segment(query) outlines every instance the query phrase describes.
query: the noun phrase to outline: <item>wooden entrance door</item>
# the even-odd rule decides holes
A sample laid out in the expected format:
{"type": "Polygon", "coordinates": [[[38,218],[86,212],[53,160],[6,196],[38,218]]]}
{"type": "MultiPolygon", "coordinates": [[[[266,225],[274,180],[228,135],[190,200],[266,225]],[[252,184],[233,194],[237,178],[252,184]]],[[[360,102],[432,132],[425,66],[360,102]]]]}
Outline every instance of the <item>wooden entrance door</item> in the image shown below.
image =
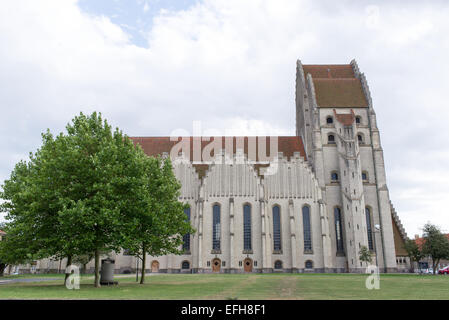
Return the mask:
{"type": "Polygon", "coordinates": [[[253,264],[253,263],[252,259],[248,258],[247,257],[244,261],[244,271],[247,272],[252,272],[253,264]]]}
{"type": "Polygon", "coordinates": [[[159,270],[159,262],[157,261],[153,261],[151,264],[151,269],[152,273],[157,273],[159,270]]]}
{"type": "Polygon", "coordinates": [[[212,271],[215,272],[219,272],[221,267],[221,260],[217,258],[216,258],[212,260],[212,271]]]}

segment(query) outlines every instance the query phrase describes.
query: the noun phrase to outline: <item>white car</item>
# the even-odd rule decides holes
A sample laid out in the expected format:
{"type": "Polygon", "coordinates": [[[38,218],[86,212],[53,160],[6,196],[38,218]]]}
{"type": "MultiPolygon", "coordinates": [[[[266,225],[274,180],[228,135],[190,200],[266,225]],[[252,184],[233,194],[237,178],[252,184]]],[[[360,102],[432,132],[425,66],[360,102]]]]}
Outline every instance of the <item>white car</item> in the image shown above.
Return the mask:
{"type": "Polygon", "coordinates": [[[421,269],[420,272],[422,274],[433,274],[433,268],[429,268],[425,269],[421,269]]]}

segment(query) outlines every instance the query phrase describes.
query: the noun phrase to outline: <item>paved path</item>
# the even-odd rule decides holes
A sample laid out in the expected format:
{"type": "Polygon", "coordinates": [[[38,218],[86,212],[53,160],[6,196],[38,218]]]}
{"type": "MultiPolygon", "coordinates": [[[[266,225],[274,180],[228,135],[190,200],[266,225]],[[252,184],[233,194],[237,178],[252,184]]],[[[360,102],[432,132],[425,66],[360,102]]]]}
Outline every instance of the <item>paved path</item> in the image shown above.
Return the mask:
{"type": "Polygon", "coordinates": [[[23,279],[17,278],[19,279],[8,279],[0,280],[0,285],[3,284],[11,283],[30,282],[37,282],[48,281],[59,280],[62,278],[29,278],[23,279]]]}

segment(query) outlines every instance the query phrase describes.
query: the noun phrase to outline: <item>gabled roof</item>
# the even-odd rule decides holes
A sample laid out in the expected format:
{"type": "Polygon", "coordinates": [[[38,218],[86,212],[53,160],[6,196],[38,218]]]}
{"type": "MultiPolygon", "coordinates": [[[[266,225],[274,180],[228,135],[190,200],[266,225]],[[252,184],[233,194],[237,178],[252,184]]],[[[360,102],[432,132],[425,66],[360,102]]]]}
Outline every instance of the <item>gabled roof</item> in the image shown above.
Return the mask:
{"type": "Polygon", "coordinates": [[[308,73],[311,75],[315,89],[316,100],[319,107],[341,107],[350,108],[367,107],[368,103],[363,90],[360,80],[355,75],[352,67],[349,63],[348,65],[303,65],[304,75],[306,78],[308,73]]]}
{"type": "Polygon", "coordinates": [[[340,78],[356,78],[352,67],[350,64],[342,64],[338,65],[303,65],[304,74],[306,77],[309,72],[313,78],[331,78],[335,79],[340,78]]]}
{"type": "Polygon", "coordinates": [[[0,235],[6,235],[6,233],[2,230],[0,230],[0,235]]]}
{"type": "MultiPolygon", "coordinates": [[[[165,152],[169,154],[174,145],[181,141],[182,137],[172,142],[169,137],[130,137],[135,144],[139,144],[147,155],[152,156],[161,155],[165,152]]],[[[228,138],[228,139],[232,138],[233,150],[233,155],[236,154],[237,144],[237,139],[243,141],[244,148],[244,153],[248,155],[248,143],[249,139],[260,138],[266,138],[266,155],[271,159],[278,154],[272,155],[270,153],[270,137],[237,137],[211,137],[209,141],[202,141],[201,137],[184,137],[189,139],[190,143],[190,156],[189,154],[190,161],[193,161],[193,146],[194,140],[201,144],[201,153],[203,152],[204,148],[216,139],[220,139],[219,145],[220,143],[224,151],[225,149],[225,139],[228,138]]],[[[282,152],[284,157],[291,158],[295,152],[299,152],[301,157],[306,159],[306,155],[302,139],[297,136],[282,136],[278,138],[278,152],[282,152]]],[[[256,146],[256,154],[258,154],[258,144],[263,140],[257,140],[260,141],[256,146]]],[[[214,155],[213,148],[210,156],[214,155]]],[[[257,156],[257,161],[259,161],[257,156]]]]}

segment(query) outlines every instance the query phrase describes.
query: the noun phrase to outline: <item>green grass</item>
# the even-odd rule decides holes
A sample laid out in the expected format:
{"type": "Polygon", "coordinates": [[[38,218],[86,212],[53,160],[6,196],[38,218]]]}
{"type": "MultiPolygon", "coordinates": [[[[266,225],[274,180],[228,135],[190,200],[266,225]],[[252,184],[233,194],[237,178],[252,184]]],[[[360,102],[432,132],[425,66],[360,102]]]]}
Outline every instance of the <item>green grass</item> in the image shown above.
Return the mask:
{"type": "MultiPolygon", "coordinates": [[[[389,274],[381,275],[380,290],[369,290],[364,286],[367,275],[345,274],[197,274],[176,275],[172,274],[147,276],[145,286],[135,283],[135,276],[124,278],[118,278],[119,286],[104,286],[100,288],[94,288],[92,275],[82,276],[80,290],[67,290],[63,284],[63,275],[44,274],[29,276],[17,276],[21,278],[37,277],[48,278],[56,278],[60,280],[31,283],[12,283],[0,284],[0,299],[232,299],[330,299],[334,300],[343,299],[449,299],[449,276],[389,274]]],[[[0,281],[15,278],[16,276],[0,278],[0,281]]]]}

